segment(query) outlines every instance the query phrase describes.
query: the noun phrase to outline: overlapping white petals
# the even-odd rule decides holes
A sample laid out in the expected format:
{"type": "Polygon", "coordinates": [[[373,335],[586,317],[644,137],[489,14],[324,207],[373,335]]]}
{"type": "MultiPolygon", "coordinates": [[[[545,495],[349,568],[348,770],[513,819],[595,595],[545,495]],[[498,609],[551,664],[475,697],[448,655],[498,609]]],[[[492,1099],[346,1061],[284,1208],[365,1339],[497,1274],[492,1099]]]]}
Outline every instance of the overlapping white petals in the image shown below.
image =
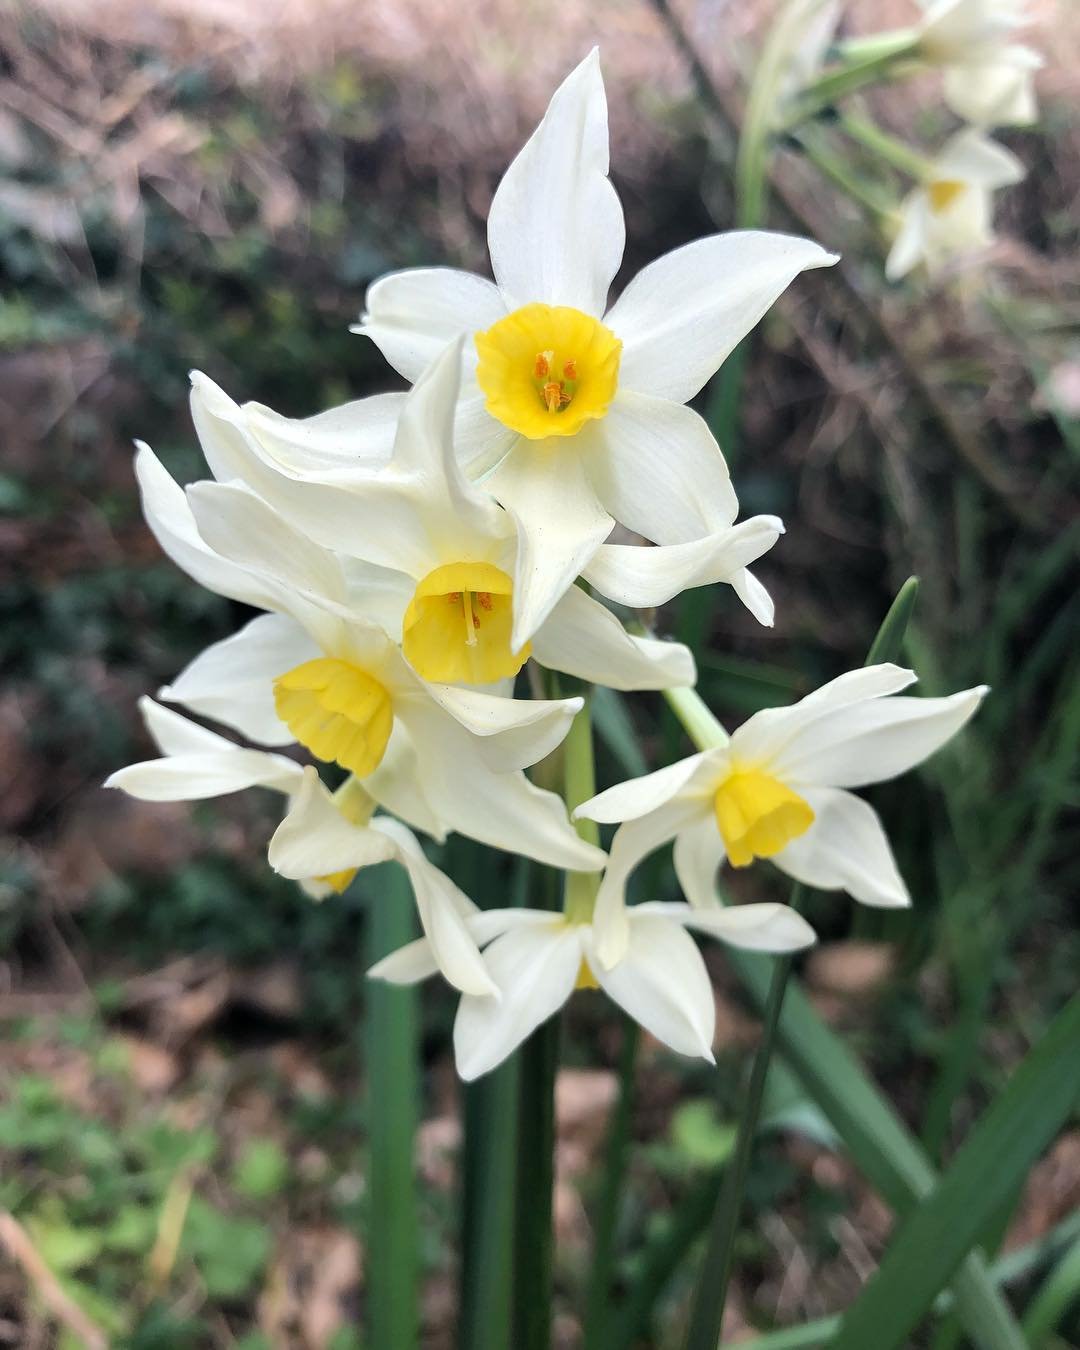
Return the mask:
{"type": "Polygon", "coordinates": [[[620,690],[638,690],[690,686],[695,683],[696,671],[692,652],[681,643],[631,636],[613,614],[578,586],[571,586],[559,601],[532,640],[532,655],[542,665],[597,684],[620,690]]]}
{"type": "Polygon", "coordinates": [[[878,815],[866,802],[844,790],[826,787],[806,788],[802,794],[815,813],[814,823],[804,835],[788,844],[772,861],[794,879],[821,889],[842,889],[861,903],[880,908],[899,908],[911,906],[910,895],[899,873],[886,835],[878,815]]]}
{"type": "Polygon", "coordinates": [[[162,753],[160,758],[127,766],[110,775],[104,786],[120,789],[137,798],[150,801],[178,801],[207,799],[259,785],[287,794],[297,791],[303,778],[301,766],[282,755],[247,749],[144,697],[138,701],[147,729],[162,753]]]}
{"type": "MultiPolygon", "coordinates": [[[[596,589],[615,602],[635,608],[649,608],[662,605],[686,589],[723,582],[735,585],[749,564],[767,552],[783,532],[783,525],[777,517],[761,515],[681,544],[659,545],[651,548],[614,544],[602,545],[583,570],[583,575],[596,589]]],[[[768,617],[771,624],[771,604],[768,617]]]]}
{"type": "Polygon", "coordinates": [[[427,860],[414,836],[403,826],[387,817],[373,817],[369,823],[356,824],[346,818],[311,766],[304,771],[304,782],[271,840],[268,855],[271,866],[285,876],[302,881],[392,860],[404,866],[409,876],[422,926],[436,963],[448,982],[463,992],[497,996],[497,991],[465,922],[476,910],[472,902],[437,868],[427,860]]]}
{"type": "Polygon", "coordinates": [[[945,101],[957,115],[978,126],[1027,125],[1034,121],[1037,114],[1033,75],[1044,64],[1041,56],[1031,48],[1011,40],[1025,22],[1024,6],[1016,0],[935,0],[924,6],[926,13],[916,32],[922,57],[943,67],[945,101]]]}
{"type": "MultiPolygon", "coordinates": [[[[733,522],[739,508],[724,458],[704,419],[684,405],[621,387],[606,417],[588,425],[568,443],[581,458],[598,500],[612,517],[631,530],[658,544],[684,543],[733,522]]],[[[534,454],[545,454],[544,445],[534,454]]]]}
{"type": "Polygon", "coordinates": [[[734,231],[703,238],[677,249],[646,266],[627,287],[604,320],[623,341],[620,381],[628,389],[684,404],[693,397],[790,284],[802,271],[833,265],[839,258],[809,239],[764,231],[734,231]]]}
{"type": "Polygon", "coordinates": [[[452,341],[462,333],[487,328],[505,315],[506,307],[498,286],[479,276],[450,267],[408,269],[385,275],[372,284],[367,293],[364,315],[351,331],[372,338],[397,372],[414,383],[452,341]]]}

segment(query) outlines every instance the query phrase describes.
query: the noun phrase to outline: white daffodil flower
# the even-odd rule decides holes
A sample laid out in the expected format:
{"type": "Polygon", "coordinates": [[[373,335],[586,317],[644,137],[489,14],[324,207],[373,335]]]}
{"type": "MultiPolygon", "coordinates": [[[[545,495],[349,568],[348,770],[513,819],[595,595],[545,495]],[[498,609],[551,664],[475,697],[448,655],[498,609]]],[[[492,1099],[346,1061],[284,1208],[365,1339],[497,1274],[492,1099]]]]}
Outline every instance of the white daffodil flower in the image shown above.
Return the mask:
{"type": "Polygon", "coordinates": [[[520,701],[420,681],[380,627],[363,619],[351,600],[351,587],[364,588],[343,561],[290,526],[249,489],[237,483],[196,483],[184,494],[145,445],[140,447],[135,463],[147,522],[164,549],[188,574],[212,591],[268,611],[231,637],[208,648],[161,694],[269,746],[300,742],[317,758],[350,770],[375,800],[414,826],[437,834],[449,829],[558,867],[591,872],[604,864],[604,853],[578,839],[557,796],[533,786],[520,771],[559,745],[582,700],[520,701]],[[409,751],[389,753],[397,738],[409,751]]]}
{"type": "Polygon", "coordinates": [[[926,180],[907,196],[900,207],[898,230],[886,263],[886,276],[897,281],[922,262],[932,276],[938,273],[955,257],[992,243],[992,190],[1020,182],[1026,174],[1022,163],[1008,150],[994,142],[972,127],[953,135],[933,161],[926,180]]]}
{"type": "MultiPolygon", "coordinates": [[[[680,644],[630,636],[612,613],[577,586],[570,586],[535,633],[514,633],[514,584],[520,540],[513,513],[503,510],[487,491],[466,479],[454,450],[453,421],[460,381],[460,338],[441,354],[405,399],[391,458],[383,471],[345,482],[289,479],[248,458],[248,480],[273,508],[320,545],[369,565],[358,582],[368,587],[380,623],[422,679],[441,684],[493,685],[512,680],[530,655],[543,666],[624,691],[693,685],[696,675],[692,654],[680,644]]],[[[244,411],[209,381],[199,380],[192,395],[205,446],[238,445],[250,439],[244,411]]],[[[610,565],[614,589],[633,587],[637,579],[632,569],[610,565]]],[[[745,525],[732,531],[737,547],[747,534],[745,525]]],[[[612,551],[630,554],[652,551],[627,548],[612,551]]]]}
{"type": "Polygon", "coordinates": [[[1038,117],[1033,75],[1044,63],[1038,51],[1010,39],[1025,22],[1024,5],[1016,0],[924,0],[925,15],[917,29],[919,50],[923,58],[943,68],[945,102],[958,116],[978,126],[1029,125],[1038,117]]]}
{"type": "MultiPolygon", "coordinates": [[[[631,1017],[674,1050],[711,1061],[716,1006],[706,967],[698,948],[685,931],[687,927],[747,950],[785,953],[810,945],[816,938],[809,924],[787,906],[768,903],[698,911],[682,902],[640,904],[627,911],[627,945],[618,963],[609,969],[597,957],[597,934],[592,923],[574,921],[564,914],[524,909],[481,911],[464,921],[474,941],[485,948],[484,959],[499,996],[462,996],[454,1026],[455,1061],[460,1078],[468,1082],[498,1066],[540,1025],[561,1008],[576,988],[600,988],[631,1017]]],[[[436,973],[436,955],[429,939],[420,939],[385,958],[368,971],[370,976],[406,985],[436,973]]]]}
{"type": "Polygon", "coordinates": [[[104,785],[148,801],[198,801],[259,785],[283,794],[290,805],[271,842],[268,859],[275,870],[299,882],[312,899],[344,892],[361,867],[392,860],[403,865],[410,879],[420,919],[438,969],[455,988],[472,995],[500,996],[465,922],[480,911],[438,868],[428,861],[413,834],[396,820],[374,814],[377,804],[355,778],[349,778],[334,795],[328,791],[311,765],[306,768],[284,756],[241,746],[144,696],[138,703],[147,729],[162,757],[128,766],[112,774],[104,785]]]}
{"type": "Polygon", "coordinates": [[[764,710],[752,716],[721,748],[707,750],[645,776],[614,786],[577,808],[575,815],[602,822],[625,822],[616,833],[596,903],[597,950],[602,964],[613,965],[623,957],[630,939],[624,887],[631,872],[645,856],[674,837],[676,871],[685,896],[699,910],[716,907],[715,875],[724,859],[740,868],[763,856],[797,880],[822,889],[843,889],[858,901],[877,907],[904,907],[911,903],[879,818],[869,805],[846,790],[893,778],[932,755],[970,719],[987,691],[983,686],[942,698],[891,697],[917,679],[913,672],[885,663],[844,674],[790,707],[764,710]]]}
{"type": "Polygon", "coordinates": [[[370,287],[359,331],[373,339],[397,371],[415,382],[452,338],[468,335],[455,435],[468,472],[516,515],[525,537],[513,583],[522,631],[533,631],[590,561],[616,521],[658,545],[682,545],[730,530],[739,509],[722,454],[702,418],[685,406],[799,272],[833,263],[837,258],[809,240],[756,230],[715,235],[676,249],[643,269],[609,310],[608,291],[622,258],[625,231],[622,210],[608,174],[607,106],[595,49],[558,88],[539,126],[504,175],[489,210],[488,243],[495,282],[450,268],[413,269],[384,276],[370,287]]]}

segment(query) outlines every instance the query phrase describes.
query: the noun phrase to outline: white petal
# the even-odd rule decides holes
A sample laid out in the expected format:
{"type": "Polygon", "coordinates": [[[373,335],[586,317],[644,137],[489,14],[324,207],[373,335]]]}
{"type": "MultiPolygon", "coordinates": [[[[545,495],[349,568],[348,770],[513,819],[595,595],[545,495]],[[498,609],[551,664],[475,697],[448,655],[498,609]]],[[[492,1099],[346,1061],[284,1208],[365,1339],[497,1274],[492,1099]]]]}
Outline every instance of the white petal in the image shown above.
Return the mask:
{"type": "Polygon", "coordinates": [[[307,880],[336,872],[380,863],[397,857],[398,848],[390,839],[366,826],[355,825],[344,817],[312,765],[303,770],[303,782],[289,809],[271,839],[267,859],[275,871],[294,880],[307,880]]]}
{"type": "Polygon", "coordinates": [[[969,127],[959,132],[948,141],[935,161],[936,176],[942,179],[958,181],[989,189],[999,188],[1020,182],[1026,175],[1026,170],[1021,160],[1009,150],[988,138],[977,128],[969,127]]]}
{"type": "Polygon", "coordinates": [[[474,737],[430,701],[426,708],[419,702],[401,710],[419,759],[418,774],[425,794],[440,820],[448,827],[486,844],[570,870],[595,871],[604,865],[605,854],[579,837],[569,821],[561,798],[530,783],[521,772],[493,773],[485,761],[474,737]]]}
{"type": "Polygon", "coordinates": [[[117,771],[106,780],[104,786],[121,789],[130,795],[147,801],[181,801],[206,799],[261,785],[288,794],[298,788],[301,772],[299,765],[278,755],[237,747],[232,750],[214,753],[184,754],[135,764],[117,771]]]}
{"type": "Polygon", "coordinates": [[[625,954],[616,966],[606,970],[586,940],[591,969],[604,991],[651,1034],[681,1054],[701,1056],[714,1063],[711,1047],[715,1024],[715,1000],[705,964],[694,942],[678,925],[656,915],[639,915],[636,909],[631,911],[630,938],[625,954]]]}
{"type": "Polygon", "coordinates": [[[885,263],[885,275],[890,280],[899,280],[917,266],[927,255],[930,224],[930,206],[924,189],[918,188],[906,196],[900,207],[900,225],[885,263]]]}
{"type": "Polygon", "coordinates": [[[584,570],[584,577],[600,591],[614,601],[634,608],[648,608],[662,605],[686,589],[721,582],[731,582],[745,567],[770,549],[783,532],[783,524],[775,516],[757,516],[734,526],[726,526],[693,542],[649,547],[626,545],[602,545],[584,570]]]}
{"type": "Polygon", "coordinates": [[[948,741],[971,718],[988,690],[983,686],[943,698],[918,698],[900,697],[875,700],[840,709],[810,723],[792,737],[771,762],[771,770],[786,783],[855,788],[895,777],[922,762],[948,741]]]}
{"type": "Polygon", "coordinates": [[[189,486],[187,496],[201,536],[212,549],[221,556],[307,595],[343,603],[345,596],[344,580],[338,560],[329,552],[292,527],[269,505],[244,485],[232,483],[201,482],[189,486]]]}
{"type": "Polygon", "coordinates": [[[534,634],[610,532],[614,522],[600,504],[586,474],[577,437],[530,442],[521,438],[484,485],[512,515],[518,528],[519,545],[514,578],[512,648],[518,651],[534,634]]]}
{"type": "Polygon", "coordinates": [[[244,567],[220,557],[207,545],[200,535],[184,491],[171,477],[145,443],[137,442],[135,469],[146,522],[165,553],[194,580],[212,592],[260,608],[274,608],[276,593],[274,587],[244,567]]]}
{"type": "Polygon", "coordinates": [[[717,872],[726,855],[714,811],[710,809],[676,836],[673,858],[677,878],[684,895],[691,905],[698,908],[711,909],[719,903],[716,887],[717,872]]]}
{"type": "Polygon", "coordinates": [[[884,663],[847,672],[823,685],[793,705],[763,710],[753,715],[733,733],[731,740],[732,755],[739,760],[752,763],[770,761],[780,755],[791,741],[827,714],[900,692],[916,681],[914,671],[889,663],[884,663]]]}
{"type": "Polygon", "coordinates": [[[378,803],[416,829],[420,829],[439,842],[443,841],[450,827],[438,814],[425,792],[420,769],[420,760],[407,729],[398,718],[395,722],[383,759],[375,770],[363,780],[363,786],[378,803]]]}
{"type": "Polygon", "coordinates": [[[464,379],[458,404],[455,422],[455,445],[459,459],[469,476],[475,481],[483,480],[505,457],[517,442],[518,434],[491,416],[486,410],[486,397],[471,375],[464,379]]]}
{"type": "Polygon", "coordinates": [[[396,985],[410,985],[431,977],[439,972],[430,941],[425,937],[409,943],[386,956],[369,968],[366,973],[369,978],[380,979],[396,985]]]}
{"type": "Polygon", "coordinates": [[[253,619],[238,632],[202,651],[171,684],[159,690],[159,698],[183,704],[197,713],[234,728],[253,741],[268,745],[293,744],[295,736],[277,717],[273,695],[273,680],[293,667],[318,655],[319,650],[299,625],[285,615],[266,614],[253,619]]]}
{"type": "Polygon", "coordinates": [[[400,823],[386,817],[376,817],[371,823],[372,831],[381,833],[396,845],[398,861],[404,866],[409,876],[424,931],[429,939],[438,967],[449,983],[463,993],[498,997],[499,992],[480,954],[469,920],[477,913],[475,905],[445,874],[428,860],[415,837],[400,823]]]}
{"type": "Polygon", "coordinates": [[[192,755],[233,751],[238,748],[233,741],[192,721],[184,715],[163,707],[147,696],[142,696],[138,701],[138,706],[149,734],[163,755],[192,755]]]}
{"type": "Polygon", "coordinates": [[[629,914],[660,914],[686,927],[713,937],[741,949],[774,953],[784,953],[802,949],[816,942],[816,933],[805,919],[789,906],[776,903],[753,903],[730,906],[714,905],[705,911],[677,902],[650,902],[633,908],[629,914]]]}
{"type": "Polygon", "coordinates": [[[837,258],[809,239],[762,231],[736,231],[703,238],[667,254],[645,267],[632,281],[603,321],[624,341],[620,372],[620,386],[683,404],[694,396],[800,272],[836,263],[837,258]]]}
{"type": "Polygon", "coordinates": [[[680,793],[699,790],[703,798],[708,794],[709,784],[698,779],[714,779],[717,783],[726,771],[727,751],[710,750],[698,753],[648,774],[616,784],[578,806],[573,815],[605,823],[613,823],[637,819],[661,807],[680,793]]]}
{"type": "Polygon", "coordinates": [[[761,582],[757,580],[746,567],[733,574],[731,584],[737,595],[749,611],[763,626],[772,627],[774,620],[774,605],[769,593],[761,582]]]}
{"type": "Polygon", "coordinates": [[[582,957],[580,930],[567,925],[561,915],[553,915],[549,924],[524,927],[505,933],[488,948],[484,956],[490,973],[503,996],[499,999],[462,996],[454,1026],[455,1059],[460,1077],[468,1082],[496,1067],[541,1024],[563,1006],[574,988],[582,957]]]}
{"type": "Polygon", "coordinates": [[[609,163],[607,104],[596,48],[571,73],[555,93],[539,126],[507,170],[493,198],[488,221],[488,239],[493,271],[510,310],[534,301],[574,307],[598,318],[604,312],[608,290],[622,258],[625,230],[621,206],[607,176],[609,163]]]}
{"type": "Polygon", "coordinates": [[[395,433],[406,395],[396,392],[376,395],[352,401],[307,418],[299,419],[285,417],[265,405],[249,402],[241,406],[240,412],[251,435],[263,448],[274,465],[283,472],[299,476],[365,470],[371,472],[384,468],[390,458],[395,433]]]}
{"type": "Polygon", "coordinates": [[[855,899],[872,906],[887,908],[908,907],[912,901],[899,873],[880,819],[868,804],[850,793],[834,788],[810,788],[803,794],[816,815],[810,829],[771,859],[776,865],[795,879],[822,889],[843,889],[855,899]]]}
{"type": "Polygon", "coordinates": [[[697,678],[692,652],[680,643],[630,636],[613,613],[577,586],[571,586],[532,639],[532,656],[542,665],[609,688],[624,690],[653,689],[694,685],[697,678]]]}
{"type": "Polygon", "coordinates": [[[586,425],[575,441],[581,445],[590,481],[602,505],[620,523],[657,544],[687,543],[733,523],[739,509],[724,456],[702,417],[678,403],[621,387],[605,418],[586,425]]]}
{"type": "Polygon", "coordinates": [[[526,768],[544,758],[563,741],[575,716],[584,705],[581,697],[551,700],[503,698],[470,689],[444,685],[427,685],[427,694],[464,728],[477,738],[476,749],[492,771],[499,773],[526,768]]]}
{"type": "Polygon", "coordinates": [[[495,284],[470,273],[447,267],[407,269],[380,277],[368,290],[361,322],[351,330],[373,339],[391,365],[410,382],[416,380],[454,338],[488,328],[505,316],[506,307],[495,284]]]}
{"type": "Polygon", "coordinates": [[[630,938],[629,917],[633,912],[626,908],[626,884],[632,872],[645,857],[693,824],[710,806],[699,798],[675,797],[649,814],[622,824],[612,840],[608,864],[599,888],[594,909],[593,928],[597,956],[605,968],[610,968],[623,958],[630,938]]]}

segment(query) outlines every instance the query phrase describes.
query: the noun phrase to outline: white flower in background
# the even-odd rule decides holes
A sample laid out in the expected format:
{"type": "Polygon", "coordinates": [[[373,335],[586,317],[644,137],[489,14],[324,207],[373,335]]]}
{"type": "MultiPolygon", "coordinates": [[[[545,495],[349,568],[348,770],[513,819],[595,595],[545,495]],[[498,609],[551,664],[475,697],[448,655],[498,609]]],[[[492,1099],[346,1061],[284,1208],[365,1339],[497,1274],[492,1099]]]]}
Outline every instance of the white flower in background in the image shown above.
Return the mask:
{"type": "Polygon", "coordinates": [[[970,719],[987,691],[982,686],[943,698],[891,697],[915,681],[914,672],[886,664],[854,671],[835,679],[792,706],[758,712],[732,734],[729,743],[608,789],[580,806],[574,814],[601,822],[625,822],[615,835],[596,904],[597,950],[602,962],[611,966],[622,958],[630,938],[629,922],[635,910],[625,908],[625,885],[631,872],[645,856],[674,837],[676,873],[691,905],[708,910],[718,905],[714,878],[722,860],[740,868],[763,856],[795,879],[822,889],[844,889],[855,899],[872,906],[901,907],[911,904],[880,821],[873,808],[847,790],[898,776],[936,751],[970,719]]]}
{"type": "Polygon", "coordinates": [[[1026,174],[1022,163],[1008,150],[994,142],[972,127],[953,135],[933,161],[927,179],[906,196],[899,209],[899,227],[886,262],[886,277],[897,281],[922,262],[931,275],[938,273],[954,258],[992,243],[992,191],[1021,181],[1026,174]]]}
{"type": "Polygon", "coordinates": [[[943,68],[945,102],[959,116],[978,126],[1029,125],[1037,119],[1034,74],[1044,63],[1038,51],[1010,40],[1026,21],[1020,0],[924,0],[925,15],[917,30],[920,55],[943,68]]]}
{"type": "MultiPolygon", "coordinates": [[[[789,952],[812,944],[815,933],[801,917],[784,905],[767,903],[698,911],[681,902],[641,904],[628,911],[626,947],[618,963],[609,969],[598,958],[594,926],[562,914],[525,909],[483,911],[464,921],[474,941],[485,947],[484,958],[498,995],[462,996],[454,1026],[455,1059],[459,1076],[467,1082],[493,1069],[566,1002],[576,988],[600,988],[631,1017],[674,1050],[711,1061],[716,1004],[705,963],[686,931],[687,927],[751,951],[789,952]]],[[[368,975],[397,983],[414,983],[436,972],[436,956],[430,941],[422,938],[376,963],[368,975]]]]}
{"type": "MultiPolygon", "coordinates": [[[[630,636],[610,611],[572,584],[537,630],[516,646],[513,633],[514,584],[519,538],[513,513],[503,510],[485,490],[465,478],[453,445],[453,420],[460,380],[460,339],[450,344],[413,388],[405,402],[391,458],[384,470],[353,482],[293,480],[247,464],[258,490],[278,512],[318,543],[371,565],[363,579],[380,624],[401,647],[412,668],[426,681],[498,686],[507,693],[518,671],[531,654],[541,665],[620,690],[694,685],[695,669],[691,652],[680,644],[630,636]]],[[[249,437],[244,412],[213,384],[200,377],[193,392],[193,404],[204,443],[237,445],[249,437]]],[[[746,525],[733,530],[734,546],[744,545],[749,532],[746,525]]],[[[612,583],[636,584],[632,572],[623,578],[616,563],[612,583]]],[[[620,547],[616,553],[651,552],[620,547]]]]}
{"type": "Polygon", "coordinates": [[[588,871],[603,866],[604,853],[578,839],[557,796],[533,786],[519,770],[543,757],[562,740],[581,700],[519,701],[420,681],[382,629],[363,617],[367,577],[287,524],[243,485],[207,482],[191,485],[186,495],[144,445],[135,463],[147,522],[169,557],[209,590],[271,612],[254,619],[238,633],[209,647],[161,694],[271,747],[300,742],[319,760],[334,762],[354,774],[377,802],[416,827],[437,834],[453,829],[483,842],[560,867],[588,871]]]}
{"type": "Polygon", "coordinates": [[[275,870],[298,881],[315,900],[345,890],[361,867],[392,860],[405,866],[432,955],[444,977],[461,992],[498,998],[498,993],[465,922],[478,912],[475,905],[425,857],[413,834],[396,820],[375,814],[376,802],[352,776],[333,795],[324,787],[312,765],[305,768],[285,756],[241,746],[144,697],[138,702],[148,731],[162,757],[128,766],[112,774],[104,785],[146,801],[197,801],[260,785],[283,794],[290,806],[271,843],[269,859],[275,870]]]}
{"type": "Polygon", "coordinates": [[[616,521],[658,545],[683,545],[730,529],[738,510],[723,456],[702,418],[685,406],[799,272],[837,261],[813,241],[753,230],[711,236],[671,252],[643,269],[609,310],[608,290],[622,259],[625,232],[622,210],[608,175],[607,106],[598,57],[594,50],[558,88],[540,125],[506,172],[491,204],[487,240],[495,282],[448,268],[415,269],[386,275],[370,288],[359,332],[370,335],[396,370],[415,382],[452,338],[468,335],[455,438],[468,472],[517,516],[523,536],[514,583],[521,632],[533,631],[594,555],[616,521]]]}

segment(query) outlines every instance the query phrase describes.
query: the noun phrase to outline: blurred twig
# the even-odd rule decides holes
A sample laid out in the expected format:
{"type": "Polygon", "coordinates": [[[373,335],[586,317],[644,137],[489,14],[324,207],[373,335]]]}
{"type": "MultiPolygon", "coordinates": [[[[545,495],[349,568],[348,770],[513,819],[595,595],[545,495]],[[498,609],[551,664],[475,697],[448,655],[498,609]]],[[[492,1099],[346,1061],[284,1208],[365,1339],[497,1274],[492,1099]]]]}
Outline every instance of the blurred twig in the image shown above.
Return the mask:
{"type": "Polygon", "coordinates": [[[49,1312],[89,1350],[108,1350],[108,1340],[105,1334],[64,1291],[56,1277],[34,1245],[29,1235],[16,1218],[9,1211],[0,1211],[0,1242],[23,1270],[34,1286],[49,1312]]]}

